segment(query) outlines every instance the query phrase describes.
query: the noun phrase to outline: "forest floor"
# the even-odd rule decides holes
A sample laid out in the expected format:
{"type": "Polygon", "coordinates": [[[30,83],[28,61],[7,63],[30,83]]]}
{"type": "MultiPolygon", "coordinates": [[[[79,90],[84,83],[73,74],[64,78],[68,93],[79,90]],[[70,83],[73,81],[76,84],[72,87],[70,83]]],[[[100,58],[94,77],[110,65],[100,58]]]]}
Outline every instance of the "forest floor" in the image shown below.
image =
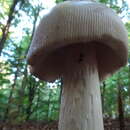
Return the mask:
{"type": "MultiPolygon", "coordinates": [[[[52,121],[54,122],[47,122],[49,123],[41,122],[27,122],[20,124],[15,125],[17,124],[1,123],[0,124],[0,130],[58,130],[58,122],[56,121],[52,121]]],[[[104,121],[105,130],[120,130],[119,126],[119,122],[116,118],[116,120],[112,119],[108,119],[104,121]]],[[[130,130],[130,119],[125,119],[125,128],[122,130],[130,130]]]]}

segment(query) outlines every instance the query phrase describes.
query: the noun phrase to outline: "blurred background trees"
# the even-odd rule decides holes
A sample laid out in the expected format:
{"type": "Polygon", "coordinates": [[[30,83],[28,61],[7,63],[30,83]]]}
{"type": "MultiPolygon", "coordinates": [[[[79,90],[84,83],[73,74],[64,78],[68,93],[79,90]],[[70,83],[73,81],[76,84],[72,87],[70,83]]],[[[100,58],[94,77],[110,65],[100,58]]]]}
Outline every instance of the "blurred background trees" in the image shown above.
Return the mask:
{"type": "MultiPolygon", "coordinates": [[[[45,82],[41,81],[33,76],[29,73],[28,66],[26,62],[26,58],[27,52],[37,25],[45,12],[46,12],[46,8],[42,0],[34,1],[36,0],[0,0],[0,56],[1,54],[0,61],[0,121],[13,122],[19,123],[31,120],[36,121],[45,121],[58,120],[59,109],[60,103],[60,97],[62,82],[59,80],[52,84],[45,82]]],[[[110,78],[101,83],[101,95],[103,107],[103,114],[104,118],[108,118],[119,119],[122,129],[124,126],[124,118],[130,118],[130,48],[129,51],[129,57],[128,64],[118,72],[110,78]]],[[[130,47],[130,6],[127,1],[123,0],[99,0],[108,6],[118,13],[118,14],[124,22],[128,31],[129,43],[130,47]]],[[[62,0],[56,0],[55,4],[64,1],[62,0]]]]}

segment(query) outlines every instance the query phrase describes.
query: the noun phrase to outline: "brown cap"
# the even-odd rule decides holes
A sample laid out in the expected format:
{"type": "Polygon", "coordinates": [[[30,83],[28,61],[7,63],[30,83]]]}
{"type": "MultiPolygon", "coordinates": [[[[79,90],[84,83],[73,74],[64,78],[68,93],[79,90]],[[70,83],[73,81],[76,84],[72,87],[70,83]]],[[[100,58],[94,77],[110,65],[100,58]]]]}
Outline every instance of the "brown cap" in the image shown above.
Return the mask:
{"type": "Polygon", "coordinates": [[[52,81],[63,75],[65,67],[65,60],[67,52],[65,48],[68,46],[77,46],[78,43],[82,49],[81,45],[86,46],[94,43],[96,50],[98,62],[99,77],[101,81],[103,79],[108,75],[113,73],[121,67],[127,63],[128,51],[128,37],[127,32],[120,18],[116,15],[114,11],[102,4],[90,0],[88,1],[67,1],[59,4],[54,7],[48,14],[44,16],[39,25],[34,35],[33,40],[28,53],[27,58],[28,62],[31,67],[31,71],[33,74],[41,79],[48,81],[52,81]]]}

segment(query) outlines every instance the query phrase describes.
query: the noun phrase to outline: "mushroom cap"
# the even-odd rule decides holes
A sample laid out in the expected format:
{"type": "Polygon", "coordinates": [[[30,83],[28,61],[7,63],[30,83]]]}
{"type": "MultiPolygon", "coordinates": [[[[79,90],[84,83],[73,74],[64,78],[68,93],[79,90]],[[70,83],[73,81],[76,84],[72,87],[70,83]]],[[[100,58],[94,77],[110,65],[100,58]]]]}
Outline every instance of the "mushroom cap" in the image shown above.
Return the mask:
{"type": "MultiPolygon", "coordinates": [[[[127,32],[120,18],[116,14],[113,10],[107,7],[103,4],[95,2],[88,0],[90,1],[67,1],[59,4],[52,8],[50,12],[46,15],[43,18],[38,26],[33,38],[32,43],[28,52],[27,59],[31,69],[31,73],[40,79],[48,81],[52,81],[64,75],[63,74],[68,63],[66,63],[69,56],[69,52],[73,53],[73,57],[77,54],[76,52],[78,49],[78,55],[82,49],[87,55],[87,46],[93,46],[96,48],[96,52],[98,63],[98,68],[100,81],[108,75],[112,74],[121,67],[127,63],[128,53],[128,37],[127,32]]],[[[73,67],[71,64],[69,72],[73,67]]]]}

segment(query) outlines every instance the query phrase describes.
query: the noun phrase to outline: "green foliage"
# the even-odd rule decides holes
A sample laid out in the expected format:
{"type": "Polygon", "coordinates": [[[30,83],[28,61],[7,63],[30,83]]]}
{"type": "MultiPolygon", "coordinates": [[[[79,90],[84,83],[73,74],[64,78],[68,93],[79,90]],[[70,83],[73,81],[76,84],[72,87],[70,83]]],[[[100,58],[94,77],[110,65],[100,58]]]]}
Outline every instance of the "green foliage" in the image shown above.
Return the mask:
{"type": "MultiPolygon", "coordinates": [[[[26,55],[32,39],[33,34],[35,30],[36,23],[40,20],[40,14],[44,8],[40,1],[34,5],[31,0],[26,0],[22,6],[16,11],[18,11],[16,15],[13,19],[11,26],[14,30],[10,32],[1,56],[0,61],[0,120],[8,121],[13,123],[24,122],[28,120],[34,120],[41,121],[46,120],[44,121],[56,120],[58,119],[60,102],[60,88],[61,84],[60,81],[56,81],[53,85],[39,80],[30,74],[28,70],[28,66],[26,62],[26,55]],[[24,20],[23,15],[29,19],[30,23],[28,27],[22,25],[22,38],[14,37],[15,32],[24,20]]],[[[130,57],[129,59],[128,65],[123,68],[117,73],[110,78],[105,81],[105,87],[102,83],[101,88],[102,96],[104,103],[103,108],[104,106],[104,115],[108,117],[112,117],[114,118],[118,117],[118,105],[117,101],[118,95],[118,88],[119,80],[122,87],[122,94],[123,98],[124,110],[125,117],[130,117],[130,57]]],[[[0,24],[0,37],[1,35],[2,28],[5,24],[8,16],[9,11],[12,1],[10,0],[0,0],[0,7],[2,11],[0,13],[0,20],[2,24],[0,24]]],[[[115,10],[119,13],[127,9],[126,3],[122,3],[121,8],[118,4],[119,0],[100,0],[100,2],[104,3],[115,10]]],[[[129,33],[128,38],[129,36],[129,48],[130,46],[130,22],[126,23],[126,27],[129,33]]],[[[56,0],[57,3],[64,1],[62,0],[56,0]]],[[[130,48],[129,50],[129,58],[130,56],[130,48]]],[[[19,0],[20,3],[23,0],[19,0]]]]}
{"type": "Polygon", "coordinates": [[[66,0],[56,0],[56,3],[59,3],[64,1],[66,0]]]}

